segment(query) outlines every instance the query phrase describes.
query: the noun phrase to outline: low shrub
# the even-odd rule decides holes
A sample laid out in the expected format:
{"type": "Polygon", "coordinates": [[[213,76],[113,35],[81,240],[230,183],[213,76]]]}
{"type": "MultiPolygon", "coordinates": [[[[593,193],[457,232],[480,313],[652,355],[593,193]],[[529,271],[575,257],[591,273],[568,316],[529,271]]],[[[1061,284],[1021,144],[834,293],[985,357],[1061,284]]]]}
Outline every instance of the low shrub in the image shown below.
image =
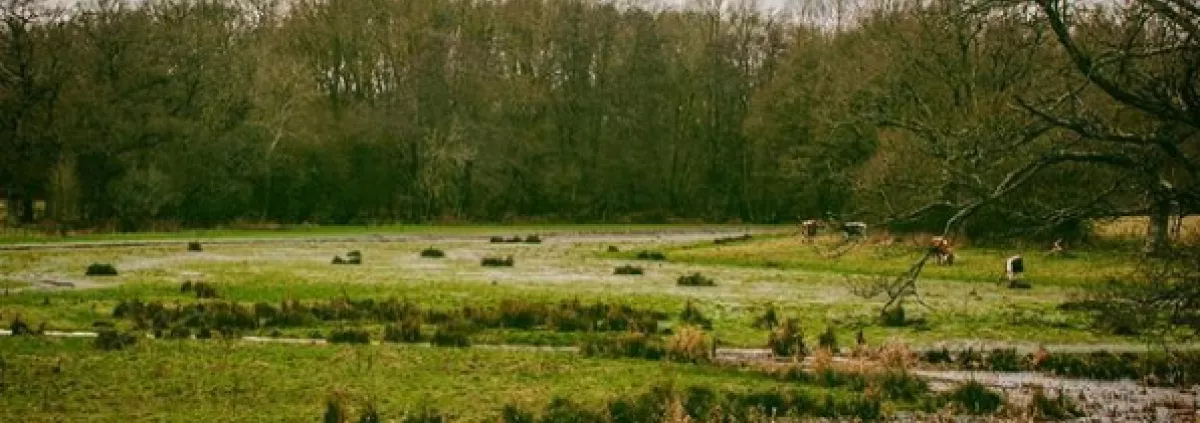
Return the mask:
{"type": "Polygon", "coordinates": [[[1003,399],[1000,394],[993,391],[976,381],[972,380],[961,385],[947,394],[947,400],[960,406],[961,410],[968,413],[977,415],[995,413],[1003,404],[1003,399]]]}
{"type": "Polygon", "coordinates": [[[501,236],[494,236],[490,237],[490,242],[493,243],[502,243],[506,242],[505,238],[501,236]]]}
{"type": "Polygon", "coordinates": [[[383,337],[385,341],[390,342],[417,343],[421,341],[421,325],[419,320],[415,319],[406,319],[398,324],[385,326],[383,337]]]}
{"type": "Polygon", "coordinates": [[[1017,279],[1019,280],[1014,280],[1010,281],[1007,285],[1009,289],[1031,289],[1032,285],[1027,281],[1017,279]]]}
{"type": "Polygon", "coordinates": [[[423,408],[415,413],[407,414],[399,421],[402,423],[447,423],[453,421],[451,417],[443,414],[440,412],[427,408],[423,408]]]}
{"type": "Polygon", "coordinates": [[[427,258],[441,258],[445,257],[445,253],[442,250],[430,247],[425,249],[420,252],[420,257],[427,258]]]}
{"type": "Polygon", "coordinates": [[[958,367],[962,369],[973,370],[983,369],[984,359],[983,354],[971,348],[967,348],[966,350],[959,352],[955,361],[958,367]]]}
{"type": "Polygon", "coordinates": [[[705,329],[711,329],[712,323],[710,319],[704,316],[702,312],[698,308],[694,306],[690,299],[685,304],[685,306],[680,315],[680,322],[698,326],[705,329]]]}
{"type": "Polygon", "coordinates": [[[377,409],[373,401],[369,401],[363,406],[363,411],[359,418],[358,423],[381,423],[382,421],[380,417],[377,409]]]}
{"type": "Polygon", "coordinates": [[[690,275],[680,276],[677,281],[677,284],[681,286],[693,286],[706,287],[715,286],[715,281],[698,273],[694,273],[690,275]]]}
{"type": "Polygon", "coordinates": [[[839,351],[838,344],[835,332],[833,325],[826,327],[826,331],[819,335],[818,340],[818,346],[827,349],[832,352],[836,353],[839,351]]]}
{"type": "Polygon", "coordinates": [[[666,357],[673,361],[697,363],[702,363],[710,360],[710,345],[706,335],[700,328],[693,326],[683,326],[676,331],[667,341],[666,350],[666,357]]]}
{"type": "Polygon", "coordinates": [[[877,382],[882,393],[887,399],[906,401],[916,401],[929,392],[929,386],[925,381],[906,372],[902,371],[891,371],[875,377],[874,381],[877,382]]]}
{"type": "Polygon", "coordinates": [[[337,265],[358,265],[362,263],[362,256],[361,252],[357,250],[354,250],[347,253],[345,260],[340,256],[335,256],[331,263],[337,265]]]}
{"type": "Polygon", "coordinates": [[[536,423],[537,421],[533,413],[526,411],[509,404],[502,409],[499,421],[502,423],[536,423]]]}
{"type": "Polygon", "coordinates": [[[187,251],[190,252],[202,252],[202,247],[201,243],[197,242],[189,242],[187,245],[187,251]]]}
{"type": "Polygon", "coordinates": [[[744,235],[729,237],[718,238],[714,240],[714,244],[719,245],[732,243],[736,242],[745,241],[752,239],[752,235],[748,234],[744,234],[744,235]]]}
{"type": "Polygon", "coordinates": [[[336,395],[331,395],[327,400],[324,414],[323,415],[323,423],[345,423],[349,421],[349,413],[340,397],[336,395]]]}
{"type": "Polygon", "coordinates": [[[614,275],[642,275],[644,272],[643,268],[635,266],[629,265],[625,265],[614,268],[614,275]]]}
{"type": "Polygon", "coordinates": [[[198,299],[206,299],[217,298],[219,297],[216,289],[213,285],[203,282],[197,282],[192,285],[192,290],[198,299]]]}
{"type": "Polygon", "coordinates": [[[999,371],[1010,372],[1022,370],[1022,357],[1018,355],[1015,349],[995,349],[987,356],[987,366],[990,371],[999,371]]]}
{"type": "Polygon", "coordinates": [[[570,400],[559,397],[554,397],[547,406],[542,417],[542,422],[598,423],[602,423],[606,420],[598,413],[570,400]]]}
{"type": "Polygon", "coordinates": [[[470,326],[463,322],[449,322],[449,323],[439,326],[431,338],[431,343],[436,346],[445,347],[466,347],[470,346],[470,326]]]}
{"type": "Polygon", "coordinates": [[[519,236],[514,235],[506,240],[507,243],[519,243],[523,242],[523,238],[519,236]]]}
{"type": "Polygon", "coordinates": [[[23,321],[21,317],[17,314],[10,323],[9,329],[12,336],[29,336],[38,335],[38,332],[32,329],[27,323],[23,321]]]}
{"type": "Polygon", "coordinates": [[[481,265],[487,267],[511,267],[515,264],[512,256],[508,256],[504,258],[492,257],[486,257],[481,260],[481,265]]]}
{"type": "Polygon", "coordinates": [[[804,335],[797,319],[789,318],[784,321],[768,334],[768,346],[776,356],[785,357],[803,357],[807,355],[808,351],[804,341],[804,335]]]}
{"type": "Polygon", "coordinates": [[[620,251],[619,247],[618,247],[614,245],[611,245],[607,247],[607,252],[610,253],[619,253],[620,251]]]}
{"type": "Polygon", "coordinates": [[[907,322],[903,305],[898,303],[895,306],[884,310],[882,314],[882,320],[884,325],[890,327],[900,327],[905,326],[907,322]]]}
{"type": "Polygon", "coordinates": [[[167,337],[171,339],[187,339],[191,337],[191,332],[188,328],[181,326],[173,326],[167,334],[167,337]]]}
{"type": "Polygon", "coordinates": [[[666,260],[665,254],[657,251],[641,251],[637,254],[636,258],[642,260],[662,261],[666,260]]]}
{"type": "Polygon", "coordinates": [[[592,337],[585,340],[580,346],[580,351],[583,355],[591,357],[620,358],[624,357],[657,360],[665,356],[666,352],[660,341],[641,333],[625,333],[612,337],[592,337]]]}
{"type": "Polygon", "coordinates": [[[136,344],[138,339],[137,335],[130,333],[125,333],[114,330],[102,330],[98,332],[93,344],[97,349],[106,350],[119,350],[136,344]]]}
{"type": "Polygon", "coordinates": [[[370,343],[370,334],[364,330],[358,329],[335,329],[329,333],[327,340],[328,342],[338,344],[365,344],[370,343]]]}
{"type": "Polygon", "coordinates": [[[93,263],[87,267],[85,274],[87,276],[117,276],[118,272],[113,265],[105,263],[93,263]]]}
{"type": "MultiPolygon", "coordinates": [[[[565,332],[588,331],[635,331],[652,334],[658,331],[658,322],[668,318],[666,314],[650,310],[635,309],[627,305],[601,302],[586,304],[576,300],[553,303],[532,302],[520,299],[505,299],[495,306],[481,307],[466,306],[449,310],[424,310],[408,301],[336,298],[327,302],[303,304],[294,300],[283,300],[278,307],[262,302],[250,305],[229,301],[216,301],[166,305],[158,301],[120,300],[113,310],[113,317],[133,321],[138,328],[166,330],[173,326],[193,328],[207,327],[225,332],[254,330],[262,328],[304,327],[326,322],[374,322],[390,324],[412,319],[417,325],[423,320],[433,324],[457,320],[482,328],[544,329],[565,332]]],[[[687,315],[695,322],[702,323],[704,319],[694,309],[687,315]]]]}
{"type": "Polygon", "coordinates": [[[542,240],[538,235],[528,235],[524,240],[525,243],[532,244],[539,244],[543,241],[542,240]]]}
{"type": "Polygon", "coordinates": [[[759,329],[774,329],[779,323],[778,315],[774,306],[769,306],[762,316],[757,317],[752,326],[759,329]]]}
{"type": "Polygon", "coordinates": [[[1086,416],[1079,408],[1071,398],[1061,393],[1052,398],[1046,395],[1042,389],[1036,389],[1033,394],[1029,405],[1031,415],[1040,420],[1071,420],[1086,416]]]}
{"type": "Polygon", "coordinates": [[[924,352],[920,358],[924,361],[933,364],[952,363],[952,356],[947,348],[943,347],[942,349],[931,349],[924,352]]]}

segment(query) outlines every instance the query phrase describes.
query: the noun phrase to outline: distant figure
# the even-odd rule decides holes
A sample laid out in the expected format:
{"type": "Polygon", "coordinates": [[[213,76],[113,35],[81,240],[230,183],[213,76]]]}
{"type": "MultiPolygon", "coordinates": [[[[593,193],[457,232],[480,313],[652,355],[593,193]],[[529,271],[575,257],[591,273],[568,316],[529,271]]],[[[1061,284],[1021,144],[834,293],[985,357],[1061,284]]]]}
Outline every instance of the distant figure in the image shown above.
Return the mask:
{"type": "Polygon", "coordinates": [[[1055,240],[1048,254],[1051,256],[1067,256],[1067,251],[1063,245],[1063,241],[1060,237],[1059,239],[1055,240]]]}
{"type": "Polygon", "coordinates": [[[1024,283],[1022,276],[1024,271],[1023,258],[1018,254],[1007,259],[1006,266],[1006,273],[1008,282],[1010,287],[1028,287],[1028,284],[1024,283]]]}
{"type": "Polygon", "coordinates": [[[864,236],[866,231],[867,225],[862,222],[847,222],[842,225],[842,230],[844,235],[848,238],[860,238],[864,236]]]}
{"type": "Polygon", "coordinates": [[[816,236],[820,225],[820,223],[816,220],[809,219],[811,220],[806,220],[801,223],[801,226],[806,237],[811,238],[816,236]]]}
{"type": "Polygon", "coordinates": [[[933,238],[931,244],[930,251],[936,259],[937,264],[942,265],[953,265],[955,257],[954,253],[949,241],[943,237],[939,236],[933,238]]]}

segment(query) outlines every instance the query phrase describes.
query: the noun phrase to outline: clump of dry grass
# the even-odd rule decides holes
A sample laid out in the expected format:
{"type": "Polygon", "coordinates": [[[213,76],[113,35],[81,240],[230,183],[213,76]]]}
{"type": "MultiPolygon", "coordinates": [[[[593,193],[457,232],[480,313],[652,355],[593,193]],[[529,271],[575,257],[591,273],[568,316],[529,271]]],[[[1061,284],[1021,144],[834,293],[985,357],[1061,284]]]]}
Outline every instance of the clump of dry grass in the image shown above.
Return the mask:
{"type": "Polygon", "coordinates": [[[914,353],[905,344],[895,343],[888,343],[877,352],[876,359],[884,366],[889,369],[905,371],[913,367],[917,359],[914,353]]]}
{"type": "Polygon", "coordinates": [[[675,361],[698,363],[708,362],[711,358],[710,353],[710,344],[704,332],[698,327],[689,325],[680,328],[668,339],[666,353],[668,358],[675,361]]]}

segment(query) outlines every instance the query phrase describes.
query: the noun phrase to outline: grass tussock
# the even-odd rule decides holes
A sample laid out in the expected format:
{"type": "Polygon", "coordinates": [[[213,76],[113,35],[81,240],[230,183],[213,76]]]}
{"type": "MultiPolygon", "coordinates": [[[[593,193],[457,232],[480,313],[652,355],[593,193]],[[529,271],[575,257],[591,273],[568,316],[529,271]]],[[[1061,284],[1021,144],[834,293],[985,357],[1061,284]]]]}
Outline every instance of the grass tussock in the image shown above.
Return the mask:
{"type": "Polygon", "coordinates": [[[485,267],[512,267],[514,264],[514,260],[512,256],[508,256],[503,258],[497,257],[486,257],[481,260],[481,265],[485,267]]]}
{"type": "Polygon", "coordinates": [[[453,347],[464,348],[470,346],[470,336],[472,329],[469,324],[462,322],[452,322],[452,323],[444,325],[438,327],[431,338],[431,342],[434,346],[445,347],[453,347]]]}
{"type": "Polygon", "coordinates": [[[636,258],[640,260],[661,261],[665,261],[667,256],[663,253],[658,251],[641,251],[637,253],[636,258]]]}
{"type": "Polygon", "coordinates": [[[692,325],[698,326],[704,329],[711,329],[712,325],[712,321],[703,314],[699,308],[695,306],[691,300],[688,300],[680,314],[679,320],[684,323],[692,325]]]}
{"type": "Polygon", "coordinates": [[[423,249],[420,253],[420,257],[425,258],[444,258],[446,254],[442,250],[430,247],[430,248],[423,249]]]}
{"type": "Polygon", "coordinates": [[[721,245],[734,243],[739,242],[748,241],[754,238],[749,234],[744,234],[739,236],[725,237],[715,239],[714,242],[715,245],[721,245]]]}
{"type": "Polygon", "coordinates": [[[780,357],[795,357],[802,358],[808,354],[808,350],[805,344],[803,331],[797,319],[793,318],[788,318],[778,325],[769,333],[767,343],[773,354],[780,357]]]}
{"type": "Polygon", "coordinates": [[[422,340],[421,324],[419,320],[415,318],[410,318],[404,320],[397,324],[388,325],[384,329],[383,338],[385,342],[402,343],[416,343],[422,340]]]}
{"type": "Polygon", "coordinates": [[[93,344],[97,349],[109,351],[120,350],[135,345],[139,337],[132,333],[116,331],[118,330],[105,329],[98,332],[93,344]]]}
{"type": "Polygon", "coordinates": [[[361,252],[357,250],[354,250],[347,253],[344,259],[340,256],[335,256],[331,262],[331,264],[340,265],[360,265],[362,262],[362,256],[361,252]]]}
{"type": "Polygon", "coordinates": [[[580,345],[580,353],[589,357],[620,358],[638,358],[654,360],[659,360],[666,356],[666,349],[661,340],[643,333],[628,332],[609,337],[590,337],[580,345]]]}
{"type": "Polygon", "coordinates": [[[629,265],[622,265],[614,268],[614,275],[643,275],[645,271],[641,267],[629,265]]]}
{"type": "Polygon", "coordinates": [[[962,384],[952,391],[946,394],[946,398],[949,402],[955,405],[957,409],[963,412],[976,415],[996,413],[1004,404],[1003,397],[998,393],[990,389],[976,381],[972,380],[962,384]]]}
{"type": "MultiPolygon", "coordinates": [[[[440,326],[462,321],[472,327],[529,330],[539,329],[560,332],[610,332],[631,331],[654,334],[658,329],[658,322],[668,317],[664,313],[634,308],[625,304],[599,302],[586,304],[577,300],[554,303],[539,303],[516,299],[503,300],[497,305],[484,307],[466,306],[456,309],[424,309],[410,302],[393,299],[378,301],[372,299],[356,300],[341,298],[325,302],[303,303],[293,300],[282,301],[278,306],[263,302],[251,306],[229,301],[216,301],[186,304],[165,304],[159,301],[121,300],[113,310],[113,318],[131,320],[138,329],[165,330],[177,326],[199,329],[213,329],[225,333],[259,329],[313,326],[325,322],[365,324],[373,323],[419,325],[424,322],[440,326]]],[[[702,318],[696,309],[690,319],[702,318]]]]}
{"type": "Polygon", "coordinates": [[[776,308],[773,306],[768,306],[764,313],[756,318],[751,327],[758,329],[774,329],[780,322],[776,308]]]}
{"type": "Polygon", "coordinates": [[[717,285],[714,280],[703,275],[697,272],[689,275],[680,276],[677,280],[677,285],[681,286],[704,287],[709,287],[717,285]]]}
{"type": "Polygon", "coordinates": [[[818,347],[837,353],[839,348],[834,326],[827,326],[826,330],[818,336],[818,347]]]}
{"type": "Polygon", "coordinates": [[[24,321],[20,315],[16,315],[10,323],[9,328],[12,336],[40,336],[44,331],[44,323],[36,329],[32,328],[29,324],[24,321]]]}
{"type": "Polygon", "coordinates": [[[666,357],[672,361],[696,363],[702,363],[710,361],[712,359],[710,346],[711,344],[706,334],[699,327],[687,325],[680,328],[667,340],[666,347],[666,357]]]}
{"type": "Polygon", "coordinates": [[[1071,420],[1086,416],[1086,413],[1082,412],[1074,401],[1069,397],[1060,392],[1053,397],[1047,396],[1043,389],[1036,389],[1031,398],[1029,405],[1029,414],[1040,421],[1054,421],[1071,420]]]}
{"type": "Polygon", "coordinates": [[[370,334],[365,330],[353,328],[341,328],[331,331],[327,339],[328,342],[338,344],[366,344],[370,343],[370,334]]]}
{"type": "Polygon", "coordinates": [[[180,293],[194,293],[195,297],[199,299],[206,299],[219,298],[218,292],[214,285],[204,282],[197,282],[187,281],[181,284],[180,289],[180,293]]]}
{"type": "Polygon", "coordinates": [[[118,276],[118,271],[112,264],[104,263],[93,263],[86,268],[85,275],[88,276],[118,276]]]}

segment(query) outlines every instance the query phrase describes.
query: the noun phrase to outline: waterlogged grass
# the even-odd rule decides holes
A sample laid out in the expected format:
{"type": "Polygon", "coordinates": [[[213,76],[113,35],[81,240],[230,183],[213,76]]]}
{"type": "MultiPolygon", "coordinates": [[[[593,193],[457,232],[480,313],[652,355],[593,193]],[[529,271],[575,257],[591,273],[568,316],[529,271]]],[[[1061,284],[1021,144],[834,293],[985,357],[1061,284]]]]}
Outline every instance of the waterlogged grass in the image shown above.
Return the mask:
{"type": "MultiPolygon", "coordinates": [[[[703,264],[715,266],[766,267],[852,275],[895,276],[904,273],[925,254],[925,246],[904,240],[886,245],[870,240],[854,245],[843,245],[839,237],[823,237],[814,243],[797,236],[758,237],[751,241],[722,245],[707,243],[678,246],[664,250],[669,260],[677,262],[703,264]]],[[[1080,286],[1101,282],[1108,278],[1126,276],[1134,267],[1134,253],[1116,251],[1073,250],[1069,258],[1049,257],[1040,244],[1026,247],[1002,249],[986,248],[964,248],[956,250],[957,257],[954,266],[940,266],[930,261],[923,269],[922,278],[974,282],[997,282],[1004,276],[1006,259],[1020,253],[1024,258],[1026,269],[1025,277],[1034,284],[1080,286]]]]}
{"type": "MultiPolygon", "coordinates": [[[[782,319],[796,317],[808,346],[817,345],[817,336],[832,326],[840,346],[853,346],[859,329],[871,346],[898,341],[915,345],[985,341],[1031,344],[1133,344],[1139,340],[1092,332],[1086,314],[1056,308],[1081,293],[1087,285],[1128,271],[1133,264],[1118,252],[1076,251],[1071,259],[1048,259],[1035,250],[961,249],[955,267],[928,266],[918,287],[928,308],[906,303],[906,314],[925,323],[906,327],[883,327],[878,318],[881,299],[863,299],[850,292],[848,280],[899,275],[923,252],[916,245],[860,245],[839,256],[828,255],[833,239],[816,248],[788,235],[765,235],[718,245],[706,236],[575,239],[547,237],[544,244],[490,244],[484,238],[406,242],[305,242],[305,237],[390,233],[496,235],[562,232],[656,232],[689,226],[573,226],[328,228],[263,233],[298,239],[283,242],[204,245],[203,253],[186,252],[184,242],[156,246],[4,251],[0,256],[0,281],[10,281],[15,292],[0,296],[0,328],[19,318],[36,328],[88,331],[96,321],[111,322],[124,331],[134,323],[111,315],[120,300],[158,301],[169,306],[206,301],[277,304],[288,299],[321,304],[337,298],[409,301],[427,310],[494,306],[512,300],[534,303],[603,302],[662,312],[668,316],[659,326],[674,329],[681,325],[679,314],[689,302],[713,323],[708,333],[723,347],[766,347],[768,331],[753,324],[770,307],[782,319]],[[1032,290],[1011,290],[997,283],[1005,257],[1016,252],[1025,254],[1032,290]],[[180,283],[193,278],[215,286],[220,299],[203,301],[180,289],[180,283]],[[85,277],[82,272],[91,263],[112,263],[121,274],[114,277],[85,277]],[[697,272],[715,280],[715,287],[677,286],[677,277],[697,272]],[[331,258],[355,249],[363,253],[362,265],[330,265],[331,258]],[[484,256],[514,257],[514,268],[483,268],[478,261],[484,256]],[[29,281],[71,281],[75,289],[27,289],[29,281]],[[644,275],[613,275],[613,268],[628,263],[644,268],[644,275]],[[664,251],[667,261],[635,260],[641,250],[664,251]],[[419,257],[425,248],[439,248],[446,256],[436,260],[419,257]]],[[[58,340],[0,337],[0,421],[157,420],[184,421],[312,421],[318,419],[331,392],[347,398],[352,409],[372,397],[386,421],[427,405],[467,421],[491,421],[505,403],[540,411],[554,395],[597,406],[614,397],[635,395],[657,384],[700,385],[719,390],[743,392],[783,387],[782,383],[753,372],[639,360],[586,359],[574,353],[431,348],[411,345],[329,346],[267,345],[223,340],[193,341],[144,340],[129,350],[101,353],[86,340],[58,340]]],[[[615,334],[490,328],[471,335],[475,344],[576,345],[590,337],[615,334]]],[[[325,336],[337,328],[363,329],[378,342],[388,321],[323,321],[305,327],[263,328],[244,335],[325,336]]],[[[210,232],[211,237],[258,237],[255,231],[210,232]]],[[[141,235],[135,239],[188,239],[178,233],[141,235]]]]}
{"type": "Polygon", "coordinates": [[[18,288],[22,288],[26,287],[30,285],[28,282],[24,281],[15,280],[7,279],[0,279],[0,290],[7,289],[18,288]]]}
{"type": "Polygon", "coordinates": [[[187,341],[142,341],[127,350],[106,352],[93,349],[89,340],[45,340],[34,338],[0,338],[0,356],[5,362],[4,383],[0,384],[0,421],[38,422],[43,421],[318,421],[326,400],[333,392],[345,397],[352,408],[372,398],[384,419],[397,419],[426,405],[465,421],[493,421],[505,404],[540,410],[554,396],[597,407],[614,397],[635,395],[656,385],[703,386],[719,391],[742,392],[789,388],[818,394],[851,395],[847,392],[784,383],[756,373],[710,367],[639,360],[588,359],[572,353],[527,352],[468,349],[439,349],[411,346],[299,346],[187,341]]]}
{"type": "MultiPolygon", "coordinates": [[[[638,309],[662,311],[671,317],[663,326],[677,326],[679,314],[689,300],[713,322],[712,334],[719,338],[723,346],[765,347],[768,331],[751,325],[769,307],[775,307],[781,316],[798,317],[808,338],[813,339],[830,324],[836,328],[841,345],[851,345],[859,328],[870,343],[897,342],[924,344],[960,340],[985,340],[1034,343],[1132,342],[1136,340],[1098,334],[1089,330],[1086,315],[1056,309],[1057,302],[1040,300],[1037,292],[1018,291],[1019,297],[998,286],[979,286],[976,300],[958,284],[945,283],[928,287],[926,299],[932,311],[911,304],[908,308],[909,316],[925,318],[926,324],[920,327],[888,328],[877,323],[877,306],[859,301],[805,302],[803,298],[751,298],[736,302],[715,298],[682,298],[665,295],[632,295],[600,291],[573,292],[556,287],[537,287],[455,282],[412,281],[383,284],[255,283],[217,285],[222,298],[250,305],[259,301],[277,305],[286,298],[319,303],[340,297],[407,300],[426,308],[447,309],[494,306],[507,299],[549,304],[567,301],[622,303],[638,309]]],[[[169,305],[199,301],[189,294],[180,293],[177,284],[131,283],[107,289],[47,293],[27,292],[0,298],[0,322],[6,322],[19,315],[28,322],[43,323],[53,329],[89,329],[94,321],[112,321],[112,310],[121,299],[157,300],[169,305]]],[[[503,331],[478,333],[475,342],[559,345],[575,345],[586,333],[503,331]]],[[[342,324],[361,325],[377,336],[383,330],[380,322],[326,322],[314,327],[282,329],[284,336],[304,336],[314,329],[326,331],[342,324]]],[[[1046,288],[1046,297],[1066,298],[1046,288]]],[[[117,321],[119,327],[131,327],[129,321],[117,321]]],[[[258,334],[268,334],[275,329],[263,327],[258,334]]]]}
{"type": "MultiPolygon", "coordinates": [[[[277,305],[282,301],[323,302],[335,298],[408,300],[424,308],[486,307],[508,300],[550,303],[569,301],[618,303],[669,314],[665,327],[678,325],[678,314],[690,300],[713,322],[712,332],[723,346],[765,347],[768,331],[751,325],[769,307],[776,307],[781,317],[797,317],[810,341],[829,326],[836,327],[840,345],[852,345],[859,329],[870,343],[905,342],[920,345],[969,340],[1035,343],[1132,343],[1138,340],[1092,332],[1085,313],[1057,310],[1056,306],[1082,293],[1081,286],[1126,266],[1119,254],[1084,251],[1069,259],[1048,259],[1026,254],[1033,290],[1010,290],[994,281],[991,267],[1007,253],[999,250],[964,249],[955,267],[928,266],[919,287],[928,309],[910,302],[906,307],[909,316],[926,320],[922,326],[886,328],[877,321],[881,299],[865,300],[851,293],[846,280],[895,274],[906,269],[918,252],[910,246],[882,247],[863,245],[839,257],[822,257],[819,250],[790,236],[769,235],[718,246],[708,239],[701,242],[643,239],[552,242],[538,245],[492,244],[479,240],[360,243],[281,243],[206,246],[204,253],[189,253],[179,246],[10,251],[0,255],[0,277],[27,275],[84,282],[90,289],[26,291],[0,297],[0,324],[6,324],[19,314],[27,322],[64,330],[90,329],[97,320],[111,320],[112,309],[122,299],[184,303],[197,301],[192,294],[179,292],[179,283],[193,273],[215,286],[221,299],[250,305],[261,302],[277,305]],[[116,277],[86,278],[81,275],[88,263],[113,263],[122,274],[116,277]],[[678,287],[677,277],[699,271],[717,282],[713,287],[678,287]],[[363,265],[332,266],[328,260],[351,249],[363,251],[363,265]],[[480,256],[510,256],[516,258],[514,268],[484,268],[478,265],[480,256]],[[666,251],[667,262],[632,260],[640,250],[666,251]],[[645,275],[612,275],[614,266],[633,263],[644,268],[645,275]],[[445,259],[421,259],[420,251],[431,246],[446,251],[445,259]],[[621,253],[606,253],[607,245],[621,244],[621,253]]],[[[478,333],[476,341],[564,345],[576,344],[582,335],[512,331],[478,333]]],[[[379,333],[380,322],[346,322],[379,333]]],[[[306,336],[310,328],[281,330],[287,336],[306,336]]],[[[326,322],[312,329],[327,331],[343,322],[326,322]]]]}
{"type": "Polygon", "coordinates": [[[99,241],[124,241],[167,240],[196,241],[243,238],[295,238],[390,235],[498,235],[564,233],[637,233],[683,231],[732,231],[748,229],[777,230],[784,227],[776,225],[667,224],[624,224],[620,225],[604,224],[491,224],[487,225],[389,225],[367,226],[335,225],[294,225],[275,228],[182,230],[170,232],[86,233],[63,236],[33,231],[6,229],[0,233],[0,244],[99,241]]]}

